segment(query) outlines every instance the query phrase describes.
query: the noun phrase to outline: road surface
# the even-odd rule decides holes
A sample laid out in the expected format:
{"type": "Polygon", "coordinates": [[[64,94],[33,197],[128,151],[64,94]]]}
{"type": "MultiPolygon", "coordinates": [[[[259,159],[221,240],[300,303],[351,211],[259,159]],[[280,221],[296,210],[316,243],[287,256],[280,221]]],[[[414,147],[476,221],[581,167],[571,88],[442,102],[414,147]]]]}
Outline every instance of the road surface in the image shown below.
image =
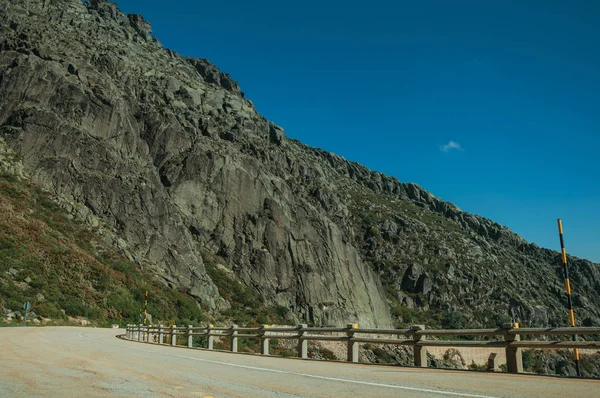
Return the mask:
{"type": "Polygon", "coordinates": [[[265,357],[161,346],[127,341],[115,337],[124,330],[65,327],[30,328],[0,328],[0,397],[105,397],[109,396],[146,397],[405,397],[585,397],[600,396],[600,381],[526,375],[491,374],[482,372],[455,371],[341,363],[265,357]]]}

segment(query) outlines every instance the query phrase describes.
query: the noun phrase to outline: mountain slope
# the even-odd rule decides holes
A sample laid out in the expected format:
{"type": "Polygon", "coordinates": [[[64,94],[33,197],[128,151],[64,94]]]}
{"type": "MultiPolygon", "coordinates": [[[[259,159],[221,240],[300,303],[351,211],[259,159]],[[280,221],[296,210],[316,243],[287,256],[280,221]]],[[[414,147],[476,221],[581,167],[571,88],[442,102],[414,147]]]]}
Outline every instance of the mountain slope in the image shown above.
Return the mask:
{"type": "Polygon", "coordinates": [[[4,308],[4,314],[10,319],[18,316],[24,303],[28,300],[32,304],[29,320],[34,322],[67,321],[67,317],[83,317],[96,323],[109,322],[113,323],[138,322],[145,296],[144,292],[149,291],[148,311],[156,319],[179,323],[205,320],[205,316],[190,297],[181,291],[166,288],[146,272],[139,269],[104,242],[105,231],[100,227],[91,228],[80,225],[73,220],[52,201],[48,194],[43,192],[29,182],[17,156],[6,148],[4,141],[0,139],[0,231],[0,308],[4,308]]]}
{"type": "MultiPolygon", "coordinates": [[[[233,79],[206,60],[184,57],[162,48],[141,16],[122,14],[113,3],[99,0],[0,0],[0,135],[21,158],[23,166],[37,185],[52,194],[63,208],[85,223],[104,227],[114,246],[132,261],[160,278],[163,284],[185,290],[212,314],[228,311],[232,303],[207,269],[203,258],[217,256],[235,278],[271,306],[287,307],[294,320],[321,325],[358,321],[363,325],[383,326],[419,321],[442,326],[490,325],[513,318],[528,325],[566,324],[565,303],[558,253],[533,246],[495,222],[462,212],[413,184],[405,184],[340,157],[285,138],[283,130],[261,117],[233,79]]],[[[600,323],[600,266],[584,260],[571,259],[578,318],[591,325],[600,323]]]]}

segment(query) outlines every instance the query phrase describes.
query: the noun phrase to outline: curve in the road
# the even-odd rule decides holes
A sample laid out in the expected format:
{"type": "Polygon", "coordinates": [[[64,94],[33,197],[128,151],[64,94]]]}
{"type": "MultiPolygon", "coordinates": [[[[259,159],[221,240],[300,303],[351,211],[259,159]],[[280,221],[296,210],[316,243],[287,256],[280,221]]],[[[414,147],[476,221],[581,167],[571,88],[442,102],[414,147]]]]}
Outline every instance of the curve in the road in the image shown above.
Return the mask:
{"type": "Polygon", "coordinates": [[[101,396],[239,397],[347,397],[351,396],[404,397],[534,397],[599,396],[600,381],[520,375],[455,371],[278,358],[145,344],[114,338],[123,331],[112,329],[66,328],[0,328],[0,397],[30,396],[57,397],[101,396]]]}

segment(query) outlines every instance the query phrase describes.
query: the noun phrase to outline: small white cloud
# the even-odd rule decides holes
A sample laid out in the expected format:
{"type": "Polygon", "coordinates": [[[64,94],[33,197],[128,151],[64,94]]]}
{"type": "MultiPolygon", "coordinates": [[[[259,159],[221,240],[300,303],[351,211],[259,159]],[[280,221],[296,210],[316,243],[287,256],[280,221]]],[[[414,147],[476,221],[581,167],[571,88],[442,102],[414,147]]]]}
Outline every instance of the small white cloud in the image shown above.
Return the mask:
{"type": "Polygon", "coordinates": [[[456,142],[451,140],[446,144],[440,147],[440,150],[444,152],[448,152],[451,150],[455,149],[461,151],[462,149],[461,145],[460,144],[456,142]]]}

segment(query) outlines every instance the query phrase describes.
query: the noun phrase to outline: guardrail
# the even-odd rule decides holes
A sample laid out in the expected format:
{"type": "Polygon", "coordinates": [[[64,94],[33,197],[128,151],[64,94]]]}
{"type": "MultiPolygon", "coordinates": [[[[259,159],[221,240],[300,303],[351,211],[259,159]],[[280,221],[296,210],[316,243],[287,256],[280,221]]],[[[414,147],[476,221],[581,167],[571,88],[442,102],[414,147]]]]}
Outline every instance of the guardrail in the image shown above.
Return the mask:
{"type": "MultiPolygon", "coordinates": [[[[215,337],[229,338],[232,352],[238,352],[238,338],[260,339],[260,354],[269,356],[269,340],[274,339],[290,339],[297,340],[297,357],[304,359],[308,359],[308,341],[338,341],[347,343],[347,362],[358,362],[358,344],[364,343],[413,346],[414,365],[418,367],[427,367],[426,347],[472,347],[505,349],[508,373],[523,373],[522,348],[541,349],[565,349],[569,348],[590,349],[600,349],[600,341],[576,341],[568,340],[560,341],[532,340],[520,341],[523,335],[538,336],[543,335],[547,336],[600,335],[600,327],[532,328],[518,328],[518,324],[508,323],[499,328],[491,329],[426,329],[424,325],[414,325],[407,329],[360,329],[357,324],[349,324],[344,328],[328,328],[308,327],[305,323],[294,327],[270,327],[266,324],[259,327],[245,328],[234,325],[230,327],[215,327],[211,325],[204,327],[194,327],[158,326],[128,325],[126,331],[126,339],[148,343],[178,345],[178,338],[183,336],[186,347],[193,348],[193,336],[207,336],[206,349],[213,350],[215,337]],[[430,340],[428,336],[473,336],[500,337],[504,340],[473,341],[467,340],[430,340]],[[322,333],[345,333],[343,336],[322,335],[322,333]],[[383,335],[389,338],[373,338],[364,335],[383,335]]],[[[498,365],[493,354],[488,365],[488,370],[498,370],[498,365]]]]}

